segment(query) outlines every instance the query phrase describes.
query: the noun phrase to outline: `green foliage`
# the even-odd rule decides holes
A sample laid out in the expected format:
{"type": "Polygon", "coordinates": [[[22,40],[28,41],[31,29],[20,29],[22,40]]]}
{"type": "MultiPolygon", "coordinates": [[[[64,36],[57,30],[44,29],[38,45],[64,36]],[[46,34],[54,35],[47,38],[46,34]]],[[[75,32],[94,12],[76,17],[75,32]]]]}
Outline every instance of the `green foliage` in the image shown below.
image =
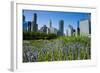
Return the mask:
{"type": "Polygon", "coordinates": [[[58,38],[57,37],[57,35],[55,34],[49,34],[37,32],[23,32],[23,40],[32,40],[45,39],[49,39],[47,40],[52,39],[58,38]]]}
{"type": "Polygon", "coordinates": [[[91,42],[91,38],[84,36],[76,36],[78,37],[73,36],[71,37],[64,36],[60,37],[57,39],[62,40],[66,43],[72,43],[73,41],[73,43],[77,42],[81,43],[85,45],[89,45],[90,47],[91,42]]]}
{"type": "MultiPolygon", "coordinates": [[[[74,37],[70,37],[62,36],[63,37],[59,37],[55,39],[49,40],[45,39],[33,40],[25,40],[23,41],[28,41],[30,46],[34,46],[36,48],[32,48],[32,51],[37,50],[38,52],[38,56],[37,60],[38,62],[45,61],[55,61],[70,60],[79,60],[90,59],[91,57],[91,52],[90,54],[91,50],[90,51],[91,47],[91,38],[83,36],[74,37]],[[65,47],[65,51],[64,49],[65,47]]],[[[26,46],[26,43],[23,43],[23,46],[26,46]]],[[[51,37],[53,35],[47,35],[51,37]]],[[[39,32],[38,36],[40,34],[39,32]]],[[[45,36],[43,35],[42,35],[43,37],[45,36]]],[[[25,50],[24,47],[23,50],[25,50]]]]}

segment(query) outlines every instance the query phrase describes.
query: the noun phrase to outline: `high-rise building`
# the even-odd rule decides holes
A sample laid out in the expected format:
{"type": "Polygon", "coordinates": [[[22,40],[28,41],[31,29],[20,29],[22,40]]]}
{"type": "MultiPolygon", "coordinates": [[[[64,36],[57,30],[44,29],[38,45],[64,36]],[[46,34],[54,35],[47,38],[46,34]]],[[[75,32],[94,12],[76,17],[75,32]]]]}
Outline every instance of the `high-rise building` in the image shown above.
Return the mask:
{"type": "Polygon", "coordinates": [[[85,19],[87,20],[82,20],[79,22],[80,26],[79,24],[80,30],[80,35],[90,36],[91,34],[91,24],[89,19],[85,19]]]}
{"type": "Polygon", "coordinates": [[[38,27],[37,20],[37,14],[35,12],[34,14],[31,27],[32,27],[31,31],[36,32],[38,31],[38,27]]]}
{"type": "Polygon", "coordinates": [[[39,31],[43,33],[46,33],[47,34],[48,27],[45,25],[42,27],[41,27],[39,31]]]}
{"type": "Polygon", "coordinates": [[[23,18],[22,19],[24,24],[25,21],[24,10],[22,11],[23,13],[23,18]]]}
{"type": "Polygon", "coordinates": [[[57,33],[61,36],[65,35],[64,34],[64,22],[65,21],[61,20],[59,22],[59,33],[57,33]]]}
{"type": "Polygon", "coordinates": [[[25,22],[25,17],[24,14],[22,19],[23,21],[23,31],[27,31],[27,27],[28,25],[26,21],[25,22]]]}
{"type": "Polygon", "coordinates": [[[47,31],[49,35],[49,33],[53,34],[57,34],[58,30],[56,28],[52,27],[52,21],[50,19],[49,26],[48,30],[47,31]]]}
{"type": "Polygon", "coordinates": [[[73,36],[73,31],[74,33],[73,29],[74,28],[70,25],[68,25],[67,34],[67,36],[73,36]]]}
{"type": "Polygon", "coordinates": [[[91,34],[91,21],[89,19],[89,34],[91,34]]]}
{"type": "Polygon", "coordinates": [[[34,21],[34,24],[37,24],[37,15],[38,14],[34,13],[34,19],[33,17],[34,21]]]}
{"type": "Polygon", "coordinates": [[[57,34],[58,30],[57,29],[52,27],[50,31],[50,33],[58,35],[57,34]]]}
{"type": "Polygon", "coordinates": [[[77,33],[76,34],[77,36],[80,35],[80,31],[79,22],[78,20],[77,29],[77,33]]]}
{"type": "Polygon", "coordinates": [[[52,21],[50,19],[49,23],[49,27],[47,31],[49,35],[50,32],[51,34],[52,28],[52,21]]]}
{"type": "Polygon", "coordinates": [[[23,14],[23,24],[25,21],[25,16],[23,14]]]}
{"type": "Polygon", "coordinates": [[[53,27],[52,26],[52,21],[50,19],[49,28],[53,27]]]}
{"type": "Polygon", "coordinates": [[[28,21],[28,31],[31,31],[31,21],[28,21]]]}

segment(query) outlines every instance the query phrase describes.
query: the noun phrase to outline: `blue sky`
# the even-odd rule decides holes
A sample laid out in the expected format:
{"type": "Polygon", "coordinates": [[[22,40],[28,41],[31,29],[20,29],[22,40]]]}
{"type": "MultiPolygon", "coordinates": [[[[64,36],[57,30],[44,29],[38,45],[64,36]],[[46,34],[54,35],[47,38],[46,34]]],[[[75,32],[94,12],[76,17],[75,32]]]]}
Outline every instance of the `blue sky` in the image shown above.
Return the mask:
{"type": "Polygon", "coordinates": [[[72,25],[75,30],[77,27],[78,21],[86,19],[90,19],[91,15],[90,13],[86,13],[74,12],[60,12],[56,11],[58,12],[54,11],[46,11],[32,10],[23,10],[23,14],[25,17],[25,21],[32,21],[34,13],[37,13],[37,22],[39,30],[43,25],[45,25],[49,27],[49,23],[51,19],[52,23],[52,27],[54,27],[58,29],[59,27],[59,22],[60,20],[64,20],[64,33],[66,33],[66,29],[68,28],[68,25],[72,25]]]}

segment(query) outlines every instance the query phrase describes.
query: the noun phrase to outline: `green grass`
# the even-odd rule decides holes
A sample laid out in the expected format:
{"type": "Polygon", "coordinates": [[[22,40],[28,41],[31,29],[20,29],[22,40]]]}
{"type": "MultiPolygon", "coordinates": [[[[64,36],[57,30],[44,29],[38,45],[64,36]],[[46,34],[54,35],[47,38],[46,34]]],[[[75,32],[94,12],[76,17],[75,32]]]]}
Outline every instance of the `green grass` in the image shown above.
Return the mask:
{"type": "MultiPolygon", "coordinates": [[[[41,40],[43,39],[37,40],[24,40],[24,42],[26,41],[30,42],[26,44],[27,43],[23,43],[23,46],[27,46],[26,45],[30,46],[34,46],[32,49],[31,47],[32,51],[37,50],[38,52],[38,56],[37,60],[38,62],[45,61],[55,61],[70,60],[84,60],[89,59],[91,58],[91,54],[89,53],[91,48],[91,38],[87,37],[77,36],[79,37],[67,37],[63,36],[65,37],[60,37],[56,39],[48,40],[41,40]],[[82,49],[81,47],[77,48],[79,47],[74,47],[74,45],[76,46],[81,45],[79,44],[83,45],[82,49]],[[43,51],[44,47],[46,51],[45,50],[45,54],[43,51]],[[66,49],[67,47],[67,53],[66,50],[64,52],[64,48],[66,49]],[[74,52],[73,50],[74,48],[74,52]],[[80,52],[79,50],[80,48],[80,52]],[[89,51],[86,51],[87,50],[89,51]]],[[[23,50],[25,50],[24,47],[23,50]]]]}

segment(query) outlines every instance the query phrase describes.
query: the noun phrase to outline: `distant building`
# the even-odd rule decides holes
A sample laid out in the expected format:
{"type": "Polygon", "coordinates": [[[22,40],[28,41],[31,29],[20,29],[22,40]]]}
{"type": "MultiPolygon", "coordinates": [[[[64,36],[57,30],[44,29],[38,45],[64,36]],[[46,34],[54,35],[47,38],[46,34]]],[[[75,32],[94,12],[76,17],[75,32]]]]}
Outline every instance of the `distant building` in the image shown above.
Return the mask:
{"type": "Polygon", "coordinates": [[[66,36],[68,36],[68,30],[66,30],[66,36]]]}
{"type": "Polygon", "coordinates": [[[48,33],[52,33],[52,21],[50,20],[49,24],[48,33]]]}
{"type": "Polygon", "coordinates": [[[57,29],[52,27],[53,28],[49,28],[51,29],[50,32],[50,33],[57,34],[58,30],[57,29]]]}
{"type": "Polygon", "coordinates": [[[52,21],[50,19],[49,27],[47,32],[49,33],[47,34],[52,33],[50,34],[54,33],[52,34],[57,34],[58,30],[56,28],[52,27],[52,21]]]}
{"type": "Polygon", "coordinates": [[[76,36],[76,31],[77,30],[73,29],[73,33],[72,36],[76,36]]]}
{"type": "Polygon", "coordinates": [[[47,35],[48,28],[45,24],[43,27],[41,27],[39,31],[43,33],[46,33],[47,35]]]}
{"type": "Polygon", "coordinates": [[[67,32],[67,36],[73,36],[73,32],[76,32],[74,31],[73,31],[73,27],[70,25],[68,25],[68,28],[66,34],[67,32]]]}
{"type": "Polygon", "coordinates": [[[31,31],[31,21],[28,21],[28,29],[26,30],[31,31]]]}
{"type": "Polygon", "coordinates": [[[91,32],[91,25],[90,20],[86,19],[87,20],[81,20],[79,23],[80,31],[80,35],[90,36],[91,32]]]}
{"type": "Polygon", "coordinates": [[[50,32],[50,29],[48,27],[47,29],[47,34],[51,33],[50,32]]]}
{"type": "Polygon", "coordinates": [[[52,26],[52,21],[50,19],[49,28],[53,27],[52,26]]]}
{"type": "Polygon", "coordinates": [[[29,23],[25,21],[24,23],[23,21],[23,31],[27,31],[28,24],[29,23]]]}
{"type": "Polygon", "coordinates": [[[23,14],[23,31],[27,31],[28,24],[25,20],[25,16],[23,14]]]}
{"type": "Polygon", "coordinates": [[[79,25],[80,25],[78,20],[77,30],[76,31],[76,36],[79,36],[80,34],[80,29],[79,25]]]}
{"type": "Polygon", "coordinates": [[[23,14],[23,22],[25,22],[25,16],[23,14]]]}
{"type": "Polygon", "coordinates": [[[59,22],[59,30],[58,35],[63,36],[64,34],[64,22],[65,21],[61,20],[59,22]]]}
{"type": "Polygon", "coordinates": [[[37,14],[35,12],[34,14],[31,27],[32,27],[31,30],[31,31],[36,32],[38,31],[38,27],[37,20],[37,14]]]}

